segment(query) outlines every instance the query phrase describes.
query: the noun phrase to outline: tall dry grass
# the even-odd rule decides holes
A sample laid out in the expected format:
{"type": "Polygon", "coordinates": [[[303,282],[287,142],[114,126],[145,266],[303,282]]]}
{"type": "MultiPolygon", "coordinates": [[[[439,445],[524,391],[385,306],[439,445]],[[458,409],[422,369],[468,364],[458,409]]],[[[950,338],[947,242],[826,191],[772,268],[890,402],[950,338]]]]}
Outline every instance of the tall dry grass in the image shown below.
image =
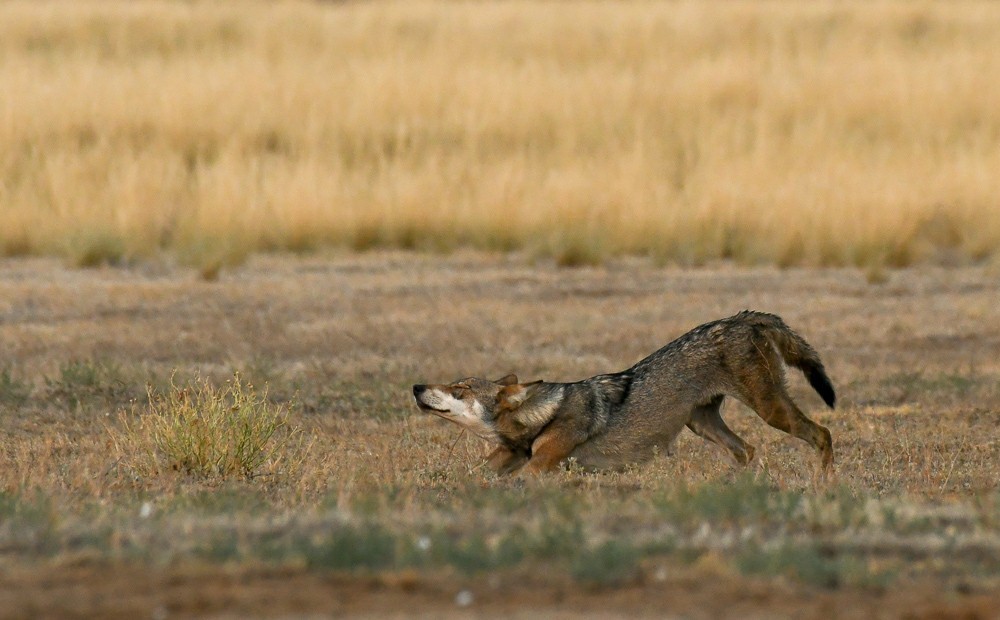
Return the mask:
{"type": "Polygon", "coordinates": [[[922,261],[970,261],[1000,255],[1000,4],[988,2],[689,2],[321,3],[14,2],[0,3],[0,250],[4,253],[58,253],[79,264],[168,254],[211,271],[254,250],[350,246],[523,248],[572,263],[620,253],[649,253],[664,260],[691,263],[722,257],[750,263],[898,265],[922,261]]]}

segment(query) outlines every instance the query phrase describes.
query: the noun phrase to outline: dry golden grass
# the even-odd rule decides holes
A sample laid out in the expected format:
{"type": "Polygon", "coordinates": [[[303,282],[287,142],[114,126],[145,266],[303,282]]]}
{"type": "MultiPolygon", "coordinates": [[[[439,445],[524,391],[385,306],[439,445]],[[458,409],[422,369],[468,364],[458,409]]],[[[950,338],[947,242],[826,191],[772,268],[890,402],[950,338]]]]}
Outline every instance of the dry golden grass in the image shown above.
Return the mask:
{"type": "Polygon", "coordinates": [[[220,3],[11,1],[0,4],[0,249],[5,254],[55,253],[81,265],[170,254],[209,275],[257,250],[349,246],[521,248],[568,263],[595,262],[620,253],[650,254],[665,262],[696,263],[720,257],[747,263],[847,265],[892,266],[922,261],[961,263],[998,256],[1000,240],[1000,5],[992,2],[578,2],[220,3]]]}

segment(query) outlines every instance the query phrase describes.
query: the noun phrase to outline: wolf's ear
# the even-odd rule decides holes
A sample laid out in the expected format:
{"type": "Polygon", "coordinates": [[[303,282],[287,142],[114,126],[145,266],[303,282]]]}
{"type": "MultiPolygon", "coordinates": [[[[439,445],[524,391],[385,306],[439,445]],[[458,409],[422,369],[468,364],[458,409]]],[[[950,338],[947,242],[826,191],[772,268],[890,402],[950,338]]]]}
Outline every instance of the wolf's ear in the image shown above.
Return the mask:
{"type": "Polygon", "coordinates": [[[500,385],[507,386],[513,385],[518,383],[518,377],[514,374],[509,374],[494,382],[500,385]]]}
{"type": "Polygon", "coordinates": [[[514,383],[506,386],[501,390],[498,396],[498,408],[501,410],[514,410],[524,403],[534,390],[531,388],[543,382],[539,380],[533,382],[521,384],[514,383]]]}
{"type": "Polygon", "coordinates": [[[526,399],[529,391],[521,385],[514,383],[505,386],[498,394],[498,409],[502,411],[505,410],[513,410],[519,407],[526,399]]]}

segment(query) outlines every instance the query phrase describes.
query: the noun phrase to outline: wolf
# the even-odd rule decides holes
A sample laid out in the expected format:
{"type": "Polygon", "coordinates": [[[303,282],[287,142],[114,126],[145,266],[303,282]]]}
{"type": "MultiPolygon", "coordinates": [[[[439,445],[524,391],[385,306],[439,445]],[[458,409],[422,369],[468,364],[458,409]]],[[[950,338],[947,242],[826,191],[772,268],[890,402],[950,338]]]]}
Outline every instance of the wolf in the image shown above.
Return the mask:
{"type": "Polygon", "coordinates": [[[753,461],[755,450],[727,426],[719,412],[726,396],[743,402],[771,426],[807,442],[817,451],[824,474],[832,467],[834,456],[830,431],[806,417],[786,391],[784,363],[799,369],[830,409],[835,407],[835,390],[816,351],[774,314],[745,310],[733,316],[700,325],[625,370],[568,383],[534,381],[521,383],[513,373],[495,381],[471,377],[448,384],[417,384],[411,388],[418,408],[460,425],[496,446],[485,462],[496,474],[538,474],[551,471],[570,460],[588,471],[619,470],[648,461],[658,452],[670,453],[676,437],[686,427],[704,439],[723,448],[741,466],[753,461]]]}

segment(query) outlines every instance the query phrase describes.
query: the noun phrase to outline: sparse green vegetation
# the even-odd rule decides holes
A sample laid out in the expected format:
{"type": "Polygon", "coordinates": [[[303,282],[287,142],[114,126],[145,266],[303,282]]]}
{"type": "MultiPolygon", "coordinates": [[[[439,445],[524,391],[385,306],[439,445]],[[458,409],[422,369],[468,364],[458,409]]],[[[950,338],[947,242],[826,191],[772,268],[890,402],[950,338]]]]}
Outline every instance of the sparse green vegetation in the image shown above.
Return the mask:
{"type": "Polygon", "coordinates": [[[304,556],[308,566],[314,568],[356,571],[361,570],[376,570],[391,567],[396,563],[398,542],[396,537],[378,525],[363,525],[357,527],[345,526],[332,528],[329,532],[306,541],[299,541],[298,549],[304,556]]]}
{"type": "MultiPolygon", "coordinates": [[[[503,493],[484,493],[472,483],[448,489],[446,505],[409,493],[390,500],[374,491],[332,512],[315,506],[285,509],[249,485],[196,493],[142,512],[150,500],[134,501],[112,512],[98,510],[96,519],[87,517],[97,506],[80,506],[60,514],[51,498],[37,495],[0,494],[0,514],[7,525],[0,533],[0,545],[9,550],[53,556],[84,553],[110,561],[124,554],[153,562],[201,559],[216,562],[257,563],[369,574],[385,570],[450,569],[467,576],[534,565],[551,574],[565,574],[584,586],[619,587],[639,579],[655,565],[670,565],[677,570],[702,564],[706,554],[747,575],[787,578],[823,588],[861,587],[883,589],[912,571],[912,558],[931,558],[937,553],[931,540],[947,540],[941,525],[923,514],[933,508],[905,503],[901,520],[864,523],[849,517],[817,529],[811,512],[846,516],[856,510],[857,500],[842,494],[808,495],[771,489],[775,505],[796,505],[792,515],[749,515],[739,523],[723,512],[692,513],[683,520],[665,519],[655,508],[658,502],[642,495],[621,498],[609,506],[563,489],[558,497],[575,504],[572,515],[546,508],[553,491],[543,487],[506,488],[503,493]],[[608,510],[633,515],[629,531],[621,531],[608,519],[608,510]],[[888,526],[897,538],[898,552],[888,554],[877,542],[888,526]],[[179,530],[187,531],[182,540],[159,547],[151,541],[168,540],[179,530]],[[111,542],[122,535],[132,542],[124,549],[111,542]],[[515,506],[508,500],[511,494],[520,500],[515,506]],[[855,539],[873,541],[866,546],[855,539]]],[[[711,483],[694,490],[704,504],[728,505],[734,494],[723,484],[711,483]]],[[[994,534],[998,515],[989,507],[963,513],[968,525],[994,534]]],[[[976,564],[980,576],[1000,575],[1000,564],[976,564]]],[[[976,560],[978,546],[948,559],[958,563],[976,560]]],[[[745,494],[761,486],[735,481],[745,494]]]]}
{"type": "Polygon", "coordinates": [[[588,585],[620,586],[637,577],[639,570],[638,562],[642,554],[628,541],[609,540],[592,549],[584,549],[573,560],[571,566],[571,573],[575,580],[588,585]]]}
{"type": "Polygon", "coordinates": [[[794,491],[782,492],[768,482],[769,477],[743,473],[734,479],[717,481],[691,487],[683,480],[667,494],[655,498],[658,507],[670,523],[700,523],[704,521],[723,522],[735,525],[774,522],[788,522],[800,507],[801,493],[794,491]]]}
{"type": "Polygon", "coordinates": [[[775,548],[767,550],[752,548],[744,551],[737,557],[737,565],[743,572],[771,577],[777,575],[801,580],[814,585],[826,588],[835,588],[845,584],[846,580],[858,578],[861,568],[859,563],[850,561],[821,552],[815,545],[807,543],[783,543],[775,548]]]}
{"type": "Polygon", "coordinates": [[[72,359],[60,364],[55,376],[45,378],[46,394],[50,399],[75,409],[83,404],[100,404],[106,406],[124,405],[135,395],[133,377],[128,376],[119,364],[106,360],[80,360],[72,359]]]}
{"type": "Polygon", "coordinates": [[[4,405],[13,408],[23,405],[28,399],[31,393],[31,386],[13,373],[9,367],[3,367],[0,371],[0,405],[4,405]]]}

